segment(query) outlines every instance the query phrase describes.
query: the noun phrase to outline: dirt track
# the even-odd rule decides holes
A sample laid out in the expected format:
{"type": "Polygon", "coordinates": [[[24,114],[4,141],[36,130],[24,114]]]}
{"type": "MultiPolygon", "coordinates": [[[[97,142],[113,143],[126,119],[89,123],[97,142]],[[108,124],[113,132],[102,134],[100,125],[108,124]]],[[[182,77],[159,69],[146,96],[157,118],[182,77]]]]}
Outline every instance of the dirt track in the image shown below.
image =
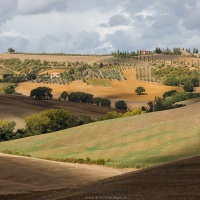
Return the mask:
{"type": "Polygon", "coordinates": [[[17,123],[16,128],[23,128],[25,124],[24,122],[24,118],[32,114],[35,114],[47,109],[60,108],[62,108],[67,109],[76,114],[85,114],[91,116],[91,117],[96,118],[103,115],[107,113],[107,112],[114,111],[113,109],[105,107],[101,107],[93,105],[79,103],[59,101],[53,100],[36,100],[25,96],[9,95],[0,94],[0,119],[11,121],[13,120],[17,123]]]}
{"type": "Polygon", "coordinates": [[[200,156],[197,156],[164,165],[122,175],[106,179],[95,183],[91,183],[85,186],[77,186],[71,189],[67,188],[55,190],[31,193],[32,194],[10,195],[1,199],[10,200],[27,200],[25,199],[34,200],[62,200],[67,199],[71,200],[96,199],[119,199],[142,200],[195,200],[200,199],[200,156]]]}

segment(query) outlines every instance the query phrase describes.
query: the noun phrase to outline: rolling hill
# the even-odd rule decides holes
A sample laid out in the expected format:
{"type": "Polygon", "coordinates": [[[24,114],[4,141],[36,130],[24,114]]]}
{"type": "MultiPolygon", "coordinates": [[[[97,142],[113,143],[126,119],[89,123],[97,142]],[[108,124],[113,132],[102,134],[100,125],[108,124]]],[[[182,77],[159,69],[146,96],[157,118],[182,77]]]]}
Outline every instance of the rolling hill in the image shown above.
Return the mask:
{"type": "Polygon", "coordinates": [[[100,107],[87,104],[78,103],[66,101],[47,100],[43,100],[39,101],[28,97],[26,96],[16,95],[12,95],[0,94],[0,119],[2,120],[15,121],[16,123],[16,128],[24,128],[25,123],[24,121],[25,117],[26,117],[32,114],[36,114],[48,109],[59,108],[63,108],[69,110],[73,113],[76,114],[85,114],[91,116],[92,118],[96,118],[101,116],[107,113],[108,112],[114,111],[115,110],[110,108],[104,107],[100,107]]]}
{"type": "Polygon", "coordinates": [[[90,166],[77,164],[65,163],[61,163],[52,161],[48,161],[31,158],[26,157],[14,156],[3,154],[0,153],[0,164],[1,168],[0,179],[0,200],[4,199],[3,195],[11,194],[26,193],[32,191],[37,191],[54,189],[63,188],[69,188],[75,185],[91,182],[122,174],[131,170],[112,169],[100,166],[90,166]]]}
{"type": "MultiPolygon", "coordinates": [[[[12,195],[11,193],[3,194],[0,193],[0,200],[42,200],[46,199],[51,200],[66,200],[68,199],[79,200],[95,198],[125,199],[144,200],[181,200],[185,199],[196,200],[200,199],[200,156],[196,156],[170,163],[146,169],[100,180],[102,175],[102,173],[104,177],[119,174],[123,172],[110,171],[109,169],[96,169],[91,167],[90,170],[84,167],[76,166],[73,169],[72,166],[64,166],[54,163],[47,163],[35,160],[28,161],[23,163],[21,159],[14,158],[14,160],[7,158],[0,162],[3,163],[3,167],[10,165],[16,165],[16,168],[12,174],[14,177],[9,179],[16,179],[12,186],[10,182],[8,182],[9,186],[8,189],[12,190],[14,184],[15,186],[12,195]],[[21,176],[14,174],[20,169],[26,172],[21,176]],[[86,184],[89,179],[93,179],[94,182],[86,184]],[[29,170],[31,166],[35,170],[32,175],[32,168],[30,172],[29,170]],[[84,179],[88,180],[83,183],[79,181],[84,179]],[[16,192],[22,188],[23,193],[16,192]],[[24,191],[28,184],[29,190],[24,191]],[[89,177],[86,174],[91,174],[96,173],[89,177]],[[32,188],[31,186],[36,190],[31,192],[30,192],[32,188]],[[21,185],[16,183],[21,180],[21,185]],[[6,160],[11,162],[5,164],[6,160]],[[41,171],[45,168],[47,172],[41,171]],[[48,181],[53,179],[53,183],[48,181]],[[78,180],[80,184],[75,184],[78,180]],[[40,182],[44,184],[38,186],[40,182]],[[55,189],[50,189],[54,185],[55,189]],[[57,188],[60,186],[65,186],[62,188],[57,188]],[[100,181],[95,181],[95,179],[99,179],[100,181]],[[19,160],[19,164],[15,163],[19,160]],[[37,166],[38,162],[41,166],[37,166]],[[55,188],[54,184],[58,184],[55,188]],[[63,183],[58,181],[63,180],[63,183]],[[34,180],[36,176],[38,179],[34,180]],[[72,176],[74,180],[70,179],[72,176]],[[42,187],[46,189],[41,190],[42,187]],[[48,188],[49,184],[51,187],[48,188]]],[[[2,188],[6,188],[4,184],[2,188]]]]}
{"type": "Polygon", "coordinates": [[[110,159],[115,161],[107,164],[112,166],[123,167],[133,167],[139,165],[146,166],[156,165],[186,157],[200,154],[200,103],[196,103],[188,106],[172,110],[163,111],[128,117],[98,122],[77,127],[48,134],[35,136],[27,138],[0,143],[0,150],[8,149],[28,153],[37,158],[44,158],[48,157],[57,158],[66,158],[70,157],[79,158],[84,158],[89,157],[95,160],[99,158],[110,159]]]}

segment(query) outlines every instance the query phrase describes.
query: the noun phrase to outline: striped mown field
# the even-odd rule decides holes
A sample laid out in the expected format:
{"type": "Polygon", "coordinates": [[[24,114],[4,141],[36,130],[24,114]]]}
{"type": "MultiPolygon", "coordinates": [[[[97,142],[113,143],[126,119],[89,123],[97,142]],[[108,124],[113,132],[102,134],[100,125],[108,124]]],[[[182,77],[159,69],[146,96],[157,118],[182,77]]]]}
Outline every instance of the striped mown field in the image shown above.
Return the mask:
{"type": "Polygon", "coordinates": [[[101,158],[114,160],[109,164],[116,167],[133,167],[138,165],[145,166],[156,165],[186,157],[200,154],[200,103],[196,103],[188,106],[172,110],[163,111],[129,117],[98,122],[77,127],[48,134],[35,136],[27,138],[0,143],[0,150],[4,150],[7,149],[17,151],[22,151],[29,154],[34,157],[41,158],[49,157],[56,158],[67,158],[71,157],[78,158],[85,158],[89,157],[95,160],[101,158]]]}

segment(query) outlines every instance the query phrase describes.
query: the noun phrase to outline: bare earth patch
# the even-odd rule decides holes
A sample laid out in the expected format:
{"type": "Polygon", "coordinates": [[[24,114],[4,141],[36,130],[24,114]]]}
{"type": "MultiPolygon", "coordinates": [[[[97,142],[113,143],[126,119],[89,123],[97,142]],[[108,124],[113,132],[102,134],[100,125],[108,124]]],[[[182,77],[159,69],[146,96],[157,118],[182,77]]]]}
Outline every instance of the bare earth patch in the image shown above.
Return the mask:
{"type": "Polygon", "coordinates": [[[77,185],[74,187],[69,188],[69,187],[46,191],[34,192],[25,194],[5,195],[0,195],[1,199],[6,200],[37,200],[64,200],[71,199],[75,200],[92,199],[117,199],[140,200],[178,200],[189,199],[196,200],[200,199],[200,156],[197,156],[162,165],[142,170],[136,172],[132,172],[109,178],[95,182],[84,185],[77,185]]]}
{"type": "Polygon", "coordinates": [[[0,199],[2,200],[1,195],[4,194],[11,194],[24,193],[32,191],[38,191],[54,189],[63,188],[71,188],[72,186],[86,184],[86,183],[95,181],[122,174],[131,171],[126,169],[116,169],[100,166],[90,165],[86,165],[49,161],[32,158],[24,157],[2,154],[0,152],[0,164],[1,168],[0,179],[0,199]]]}

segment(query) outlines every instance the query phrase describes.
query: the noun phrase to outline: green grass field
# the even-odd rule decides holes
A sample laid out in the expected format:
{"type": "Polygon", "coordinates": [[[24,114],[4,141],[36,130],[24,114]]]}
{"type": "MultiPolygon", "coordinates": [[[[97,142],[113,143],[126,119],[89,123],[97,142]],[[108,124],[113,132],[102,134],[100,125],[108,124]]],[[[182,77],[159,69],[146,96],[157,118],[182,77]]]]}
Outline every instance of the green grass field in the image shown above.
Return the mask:
{"type": "Polygon", "coordinates": [[[177,109],[139,115],[135,116],[104,121],[94,123],[48,134],[35,136],[7,142],[0,143],[0,151],[7,149],[15,151],[19,151],[27,153],[33,157],[42,158],[48,157],[57,158],[67,158],[71,157],[76,158],[84,158],[89,157],[95,160],[101,158],[114,160],[114,162],[107,164],[116,167],[133,167],[138,165],[143,166],[149,166],[180,159],[186,157],[200,154],[200,103],[195,104],[177,109]]]}

